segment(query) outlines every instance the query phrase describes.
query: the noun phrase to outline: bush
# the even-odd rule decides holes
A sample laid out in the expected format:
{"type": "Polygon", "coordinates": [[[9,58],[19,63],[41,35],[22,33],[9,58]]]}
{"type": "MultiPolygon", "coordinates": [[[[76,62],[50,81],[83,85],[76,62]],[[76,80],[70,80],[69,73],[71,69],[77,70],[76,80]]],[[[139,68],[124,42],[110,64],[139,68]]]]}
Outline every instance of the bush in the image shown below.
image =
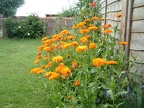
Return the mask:
{"type": "Polygon", "coordinates": [[[21,19],[17,19],[10,17],[8,18],[4,21],[7,33],[7,36],[10,38],[18,37],[19,38],[33,38],[42,37],[43,33],[43,28],[44,24],[42,20],[40,18],[39,19],[37,15],[31,14],[33,15],[29,15],[27,18],[21,19]]]}

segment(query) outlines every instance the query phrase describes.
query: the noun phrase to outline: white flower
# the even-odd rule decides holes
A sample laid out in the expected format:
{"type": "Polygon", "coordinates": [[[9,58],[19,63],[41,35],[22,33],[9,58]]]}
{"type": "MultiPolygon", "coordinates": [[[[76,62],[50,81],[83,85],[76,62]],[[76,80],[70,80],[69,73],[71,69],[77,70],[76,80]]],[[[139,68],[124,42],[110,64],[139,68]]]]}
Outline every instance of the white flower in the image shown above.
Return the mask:
{"type": "Polygon", "coordinates": [[[30,33],[27,33],[27,35],[30,35],[30,33]]]}
{"type": "Polygon", "coordinates": [[[21,28],[21,26],[18,26],[18,28],[21,28]]]}

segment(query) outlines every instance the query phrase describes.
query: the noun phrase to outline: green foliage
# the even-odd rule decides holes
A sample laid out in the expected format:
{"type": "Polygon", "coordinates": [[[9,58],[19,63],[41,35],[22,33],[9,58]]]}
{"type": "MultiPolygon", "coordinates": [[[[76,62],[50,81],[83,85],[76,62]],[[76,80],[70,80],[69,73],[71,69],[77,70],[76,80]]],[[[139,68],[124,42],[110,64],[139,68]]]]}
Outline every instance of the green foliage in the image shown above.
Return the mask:
{"type": "Polygon", "coordinates": [[[42,20],[36,15],[32,14],[33,15],[30,15],[26,18],[22,19],[18,19],[10,17],[9,17],[4,21],[8,37],[11,38],[17,37],[20,38],[33,38],[42,37],[43,33],[43,28],[44,24],[42,20]]]}
{"type": "Polygon", "coordinates": [[[63,11],[58,14],[60,17],[72,17],[76,16],[78,11],[78,7],[74,6],[72,6],[68,9],[65,9],[65,8],[62,10],[63,11]]]}
{"type": "Polygon", "coordinates": [[[24,4],[24,0],[0,0],[0,14],[1,14],[5,17],[11,16],[15,15],[15,14],[17,10],[17,8],[18,8],[22,5],[24,4]]]}

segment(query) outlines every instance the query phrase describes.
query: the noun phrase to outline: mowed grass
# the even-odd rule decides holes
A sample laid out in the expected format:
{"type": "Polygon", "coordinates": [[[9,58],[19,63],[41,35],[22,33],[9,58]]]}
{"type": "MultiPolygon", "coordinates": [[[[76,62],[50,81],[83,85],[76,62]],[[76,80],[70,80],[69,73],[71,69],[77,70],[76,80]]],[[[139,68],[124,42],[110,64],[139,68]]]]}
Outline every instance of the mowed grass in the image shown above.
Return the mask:
{"type": "MultiPolygon", "coordinates": [[[[16,39],[0,38],[0,108],[51,108],[50,105],[51,104],[47,102],[46,93],[47,92],[41,92],[43,91],[43,87],[40,77],[39,79],[37,75],[32,75],[30,74],[30,70],[35,67],[35,64],[32,62],[34,61],[36,57],[37,51],[38,46],[41,45],[41,40],[39,39],[16,39]]],[[[48,81],[47,79],[43,78],[44,80],[48,81]]]]}

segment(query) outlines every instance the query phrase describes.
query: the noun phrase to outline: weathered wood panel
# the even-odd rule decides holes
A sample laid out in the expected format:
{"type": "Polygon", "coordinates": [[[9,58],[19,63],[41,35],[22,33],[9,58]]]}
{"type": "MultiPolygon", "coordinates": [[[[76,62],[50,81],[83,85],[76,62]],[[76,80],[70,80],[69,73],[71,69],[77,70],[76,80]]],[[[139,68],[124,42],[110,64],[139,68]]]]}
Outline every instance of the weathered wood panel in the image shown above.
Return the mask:
{"type": "Polygon", "coordinates": [[[131,37],[130,48],[130,49],[137,50],[144,50],[144,33],[132,33],[131,37]]]}
{"type": "Polygon", "coordinates": [[[139,63],[144,63],[144,51],[137,51],[131,50],[130,52],[130,56],[129,60],[133,61],[132,55],[133,56],[137,57],[136,58],[136,62],[139,63]]]}
{"type": "MultiPolygon", "coordinates": [[[[133,9],[133,13],[132,20],[137,20],[144,19],[144,13],[143,15],[144,9],[144,7],[138,7],[140,8],[135,8],[133,9]]],[[[144,1],[144,0],[143,0],[143,1],[144,1]]]]}
{"type": "Polygon", "coordinates": [[[107,0],[107,3],[108,5],[118,1],[119,0],[107,0]]]}
{"type": "Polygon", "coordinates": [[[130,72],[144,77],[144,64],[135,64],[130,70],[130,72]]]}
{"type": "Polygon", "coordinates": [[[105,8],[103,8],[100,10],[101,14],[105,14],[105,8]]]}
{"type": "Polygon", "coordinates": [[[132,27],[131,32],[144,32],[144,20],[140,20],[138,21],[133,21],[132,23],[132,27]]]}
{"type": "Polygon", "coordinates": [[[134,0],[134,4],[133,7],[135,7],[144,6],[144,0],[134,0]]]}
{"type": "Polygon", "coordinates": [[[115,2],[107,6],[107,12],[113,12],[122,10],[122,1],[118,1],[116,2],[115,2]]]}

